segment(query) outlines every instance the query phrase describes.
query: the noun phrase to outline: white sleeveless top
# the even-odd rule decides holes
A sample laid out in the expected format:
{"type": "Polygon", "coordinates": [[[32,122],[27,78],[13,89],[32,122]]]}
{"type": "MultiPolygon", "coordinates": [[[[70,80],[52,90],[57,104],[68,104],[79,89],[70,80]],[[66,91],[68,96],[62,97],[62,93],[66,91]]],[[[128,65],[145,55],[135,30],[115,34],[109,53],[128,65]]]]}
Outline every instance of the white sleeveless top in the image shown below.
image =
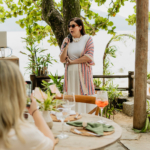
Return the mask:
{"type": "Polygon", "coordinates": [[[74,60],[79,58],[84,48],[87,41],[87,39],[88,35],[83,35],[80,40],[81,41],[76,42],[72,41],[74,42],[69,43],[68,50],[68,55],[71,60],[74,60]]]}

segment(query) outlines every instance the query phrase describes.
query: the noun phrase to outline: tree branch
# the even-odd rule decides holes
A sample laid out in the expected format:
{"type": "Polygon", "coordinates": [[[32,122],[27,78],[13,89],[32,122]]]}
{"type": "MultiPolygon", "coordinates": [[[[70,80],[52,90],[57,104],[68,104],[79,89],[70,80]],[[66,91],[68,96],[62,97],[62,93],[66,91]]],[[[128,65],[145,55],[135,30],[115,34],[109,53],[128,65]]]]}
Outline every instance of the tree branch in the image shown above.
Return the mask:
{"type": "Polygon", "coordinates": [[[36,2],[33,0],[33,2],[35,5],[37,7],[41,9],[43,8],[39,6],[38,6],[36,2]]]}
{"type": "Polygon", "coordinates": [[[55,9],[54,2],[53,0],[42,0],[42,18],[49,26],[50,24],[51,29],[52,29],[55,36],[57,40],[59,46],[60,48],[63,41],[64,37],[65,39],[63,23],[63,19],[61,15],[57,9],[55,9]]]}
{"type": "Polygon", "coordinates": [[[56,2],[54,2],[54,3],[56,7],[58,11],[59,9],[59,12],[62,12],[60,8],[58,6],[56,2]]]}
{"type": "Polygon", "coordinates": [[[80,15],[80,16],[84,21],[87,25],[87,26],[91,28],[94,33],[95,33],[95,28],[90,24],[86,21],[86,18],[80,15]]]}
{"type": "Polygon", "coordinates": [[[109,4],[113,3],[113,8],[111,12],[109,13],[106,21],[100,24],[96,27],[94,27],[86,21],[86,18],[82,16],[80,16],[84,21],[85,22],[87,26],[91,28],[93,33],[95,34],[95,29],[96,31],[98,26],[99,27],[107,23],[109,20],[110,15],[112,14],[115,7],[114,8],[115,5],[113,1],[114,0],[111,0],[111,3],[109,4]]]}
{"type": "MultiPolygon", "coordinates": [[[[108,15],[108,17],[106,21],[98,25],[100,26],[106,24],[108,22],[109,18],[112,13],[114,8],[112,10],[108,15]]],[[[114,2],[112,1],[114,0],[112,0],[110,4],[113,3],[113,8],[115,6],[114,2]]]]}

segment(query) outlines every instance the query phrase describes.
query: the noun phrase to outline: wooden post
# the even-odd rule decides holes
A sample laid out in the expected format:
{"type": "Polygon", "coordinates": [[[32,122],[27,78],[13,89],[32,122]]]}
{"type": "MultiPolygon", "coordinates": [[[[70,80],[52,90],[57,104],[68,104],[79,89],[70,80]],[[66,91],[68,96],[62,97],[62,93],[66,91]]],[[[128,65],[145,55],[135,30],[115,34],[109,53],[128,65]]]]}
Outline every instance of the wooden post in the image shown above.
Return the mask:
{"type": "Polygon", "coordinates": [[[141,129],[144,127],[146,119],[146,98],[147,80],[147,69],[148,43],[148,9],[149,3],[148,5],[148,0],[136,0],[136,13],[136,44],[135,63],[135,83],[134,102],[134,110],[133,127],[136,129],[141,129]]]}
{"type": "Polygon", "coordinates": [[[30,75],[30,79],[32,82],[32,90],[34,90],[36,86],[36,79],[35,75],[30,74],[32,75],[30,75]]]}
{"type": "Polygon", "coordinates": [[[129,76],[128,81],[129,93],[129,97],[132,97],[133,95],[133,85],[134,81],[133,83],[134,80],[132,76],[133,74],[134,76],[134,72],[133,71],[129,71],[128,74],[129,76]]]}

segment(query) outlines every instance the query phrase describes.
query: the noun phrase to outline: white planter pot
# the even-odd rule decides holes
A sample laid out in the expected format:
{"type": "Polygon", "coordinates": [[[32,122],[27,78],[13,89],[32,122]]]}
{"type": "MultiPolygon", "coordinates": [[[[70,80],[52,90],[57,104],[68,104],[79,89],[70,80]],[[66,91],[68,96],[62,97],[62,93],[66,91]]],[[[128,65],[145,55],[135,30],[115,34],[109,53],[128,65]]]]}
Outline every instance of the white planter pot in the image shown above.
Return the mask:
{"type": "Polygon", "coordinates": [[[42,115],[50,129],[52,129],[53,125],[53,121],[50,115],[50,112],[48,111],[44,111],[43,110],[42,115]]]}

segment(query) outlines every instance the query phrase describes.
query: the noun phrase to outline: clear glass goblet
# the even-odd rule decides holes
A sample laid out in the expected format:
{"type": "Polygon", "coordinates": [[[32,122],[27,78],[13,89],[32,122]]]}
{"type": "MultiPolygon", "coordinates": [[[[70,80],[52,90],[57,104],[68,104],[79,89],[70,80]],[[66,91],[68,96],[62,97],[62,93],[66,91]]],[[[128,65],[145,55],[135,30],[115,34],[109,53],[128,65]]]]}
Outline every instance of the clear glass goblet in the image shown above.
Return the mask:
{"type": "Polygon", "coordinates": [[[56,113],[55,113],[58,120],[61,120],[62,124],[62,133],[59,135],[56,136],[60,139],[63,139],[68,138],[68,135],[64,133],[64,121],[70,114],[70,108],[57,108],[57,109],[56,113]]]}

